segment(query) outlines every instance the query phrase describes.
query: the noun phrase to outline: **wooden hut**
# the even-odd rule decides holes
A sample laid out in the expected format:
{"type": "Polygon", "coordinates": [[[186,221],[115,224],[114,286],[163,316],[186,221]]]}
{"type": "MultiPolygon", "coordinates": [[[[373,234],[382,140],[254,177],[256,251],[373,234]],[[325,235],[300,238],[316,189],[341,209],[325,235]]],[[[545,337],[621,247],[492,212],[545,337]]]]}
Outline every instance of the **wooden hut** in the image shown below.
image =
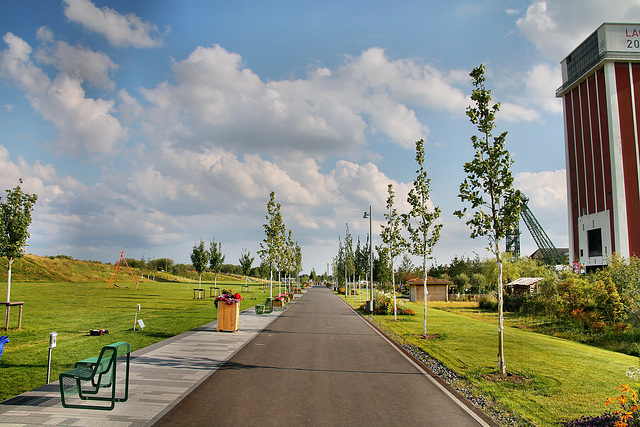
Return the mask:
{"type": "MultiPolygon", "coordinates": [[[[428,297],[427,301],[449,301],[449,291],[448,293],[449,286],[452,282],[448,280],[434,278],[432,277],[428,277],[427,284],[428,297]]],[[[412,279],[407,282],[410,288],[410,301],[415,302],[420,301],[424,301],[424,281],[421,277],[417,279],[412,279]]]]}

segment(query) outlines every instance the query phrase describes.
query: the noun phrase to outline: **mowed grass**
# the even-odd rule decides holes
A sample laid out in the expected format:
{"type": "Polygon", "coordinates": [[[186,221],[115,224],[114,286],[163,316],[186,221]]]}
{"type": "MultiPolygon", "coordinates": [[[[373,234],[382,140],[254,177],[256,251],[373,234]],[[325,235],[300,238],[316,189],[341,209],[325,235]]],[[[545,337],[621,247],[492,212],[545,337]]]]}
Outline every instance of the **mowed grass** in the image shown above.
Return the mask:
{"type": "MultiPolygon", "coordinates": [[[[52,350],[51,381],[56,380],[59,374],[71,368],[76,361],[92,356],[97,356],[102,346],[119,341],[130,342],[133,351],[216,320],[217,314],[213,298],[209,298],[209,288],[214,283],[202,283],[208,297],[204,300],[193,300],[193,289],[198,287],[198,283],[141,282],[139,291],[131,279],[123,280],[121,274],[120,288],[107,287],[107,282],[12,282],[11,301],[24,301],[22,324],[22,330],[17,330],[18,308],[12,306],[9,331],[0,330],[0,335],[7,335],[10,341],[5,347],[0,360],[0,401],[46,384],[49,333],[54,331],[58,333],[57,347],[52,350]],[[133,331],[137,303],[142,306],[137,318],[144,321],[145,327],[143,331],[133,331]],[[90,329],[108,329],[110,334],[102,336],[89,336],[90,329]]],[[[241,292],[243,281],[218,281],[218,287],[242,293],[241,310],[262,302],[268,297],[268,288],[264,294],[257,284],[250,284],[248,292],[241,292]]],[[[0,286],[0,295],[6,295],[6,283],[0,286]]],[[[0,306],[2,313],[2,327],[4,327],[4,306],[0,306]]]]}
{"type": "MultiPolygon", "coordinates": [[[[609,407],[603,406],[607,396],[618,396],[616,386],[632,381],[625,375],[630,366],[638,366],[638,358],[512,327],[505,328],[505,356],[508,372],[513,375],[503,380],[497,376],[497,348],[498,340],[497,321],[475,318],[434,308],[428,308],[427,333],[433,336],[428,339],[421,338],[423,327],[423,305],[405,303],[416,312],[416,316],[398,316],[398,322],[393,322],[393,316],[375,316],[375,322],[394,337],[405,343],[417,345],[455,371],[476,387],[476,391],[490,397],[507,409],[520,415],[539,426],[553,426],[561,419],[576,418],[582,415],[595,415],[604,413],[609,407]]],[[[352,306],[360,306],[356,301],[352,306]]]]}

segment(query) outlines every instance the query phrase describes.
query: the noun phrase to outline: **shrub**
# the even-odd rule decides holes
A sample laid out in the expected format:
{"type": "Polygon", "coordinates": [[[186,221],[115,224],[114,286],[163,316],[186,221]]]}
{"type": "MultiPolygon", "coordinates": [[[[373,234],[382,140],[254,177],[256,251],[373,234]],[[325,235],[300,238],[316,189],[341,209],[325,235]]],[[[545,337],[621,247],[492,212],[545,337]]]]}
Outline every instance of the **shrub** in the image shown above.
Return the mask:
{"type": "Polygon", "coordinates": [[[498,309],[498,303],[495,297],[491,295],[492,296],[484,296],[480,298],[478,305],[480,309],[490,311],[497,311],[498,309]]]}
{"type": "Polygon", "coordinates": [[[557,423],[561,426],[568,427],[607,427],[614,426],[616,422],[620,422],[620,418],[619,415],[612,413],[607,413],[597,416],[584,416],[580,418],[573,420],[564,420],[557,423]]]}

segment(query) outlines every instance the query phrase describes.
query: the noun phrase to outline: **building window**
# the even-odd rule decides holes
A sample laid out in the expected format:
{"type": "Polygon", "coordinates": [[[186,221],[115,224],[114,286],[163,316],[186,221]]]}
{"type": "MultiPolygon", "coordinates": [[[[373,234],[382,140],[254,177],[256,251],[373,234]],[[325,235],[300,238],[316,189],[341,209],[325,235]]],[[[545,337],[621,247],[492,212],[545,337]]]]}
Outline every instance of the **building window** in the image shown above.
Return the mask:
{"type": "Polygon", "coordinates": [[[588,251],[589,257],[597,257],[602,256],[602,233],[600,228],[591,230],[587,231],[588,245],[588,251]]]}

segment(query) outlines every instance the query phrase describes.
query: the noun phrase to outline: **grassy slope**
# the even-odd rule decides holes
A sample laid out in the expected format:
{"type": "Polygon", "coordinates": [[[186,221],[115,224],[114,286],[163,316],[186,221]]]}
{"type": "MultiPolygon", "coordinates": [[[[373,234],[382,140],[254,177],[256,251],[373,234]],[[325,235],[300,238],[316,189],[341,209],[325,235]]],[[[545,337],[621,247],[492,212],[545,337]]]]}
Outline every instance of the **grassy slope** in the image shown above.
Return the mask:
{"type": "Polygon", "coordinates": [[[422,332],[422,305],[407,304],[416,312],[416,316],[400,316],[398,322],[393,322],[393,316],[376,316],[376,320],[385,329],[400,337],[402,341],[417,345],[478,386],[482,393],[493,397],[503,405],[541,426],[552,426],[561,418],[571,418],[586,414],[595,415],[605,412],[604,402],[607,396],[615,396],[617,386],[630,380],[624,376],[628,368],[638,364],[637,358],[557,338],[509,327],[505,328],[505,355],[508,371],[514,375],[506,381],[496,380],[497,348],[497,323],[435,309],[428,309],[428,333],[439,337],[427,340],[418,337],[422,332]]]}

